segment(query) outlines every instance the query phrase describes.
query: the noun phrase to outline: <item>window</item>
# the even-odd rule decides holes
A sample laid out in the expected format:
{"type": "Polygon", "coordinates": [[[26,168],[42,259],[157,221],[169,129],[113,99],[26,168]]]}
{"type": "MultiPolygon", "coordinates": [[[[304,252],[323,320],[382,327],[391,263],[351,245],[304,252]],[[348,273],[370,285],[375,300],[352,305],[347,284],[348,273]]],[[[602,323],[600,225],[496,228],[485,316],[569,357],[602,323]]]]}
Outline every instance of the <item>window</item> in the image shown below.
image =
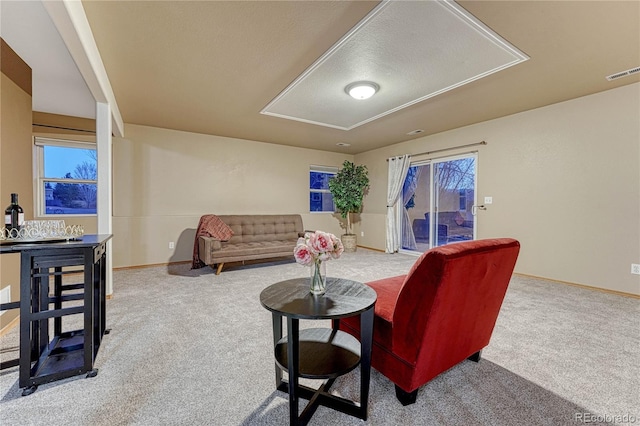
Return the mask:
{"type": "Polygon", "coordinates": [[[459,210],[463,211],[466,210],[466,203],[467,203],[466,199],[467,189],[462,188],[460,189],[459,190],[459,210]]]}
{"type": "Polygon", "coordinates": [[[335,212],[333,197],[329,190],[329,180],[334,177],[338,170],[339,169],[333,167],[311,166],[309,175],[310,179],[310,212],[335,212]]]}
{"type": "Polygon", "coordinates": [[[403,185],[402,199],[405,207],[399,211],[399,230],[402,240],[402,249],[407,252],[422,253],[430,248],[456,242],[475,239],[475,218],[470,211],[475,201],[477,153],[470,153],[424,161],[412,162],[403,185]]]}
{"type": "Polygon", "coordinates": [[[36,138],[35,142],[36,174],[36,212],[38,216],[57,215],[95,215],[97,211],[97,155],[95,143],[77,142],[40,138],[36,138]]]}

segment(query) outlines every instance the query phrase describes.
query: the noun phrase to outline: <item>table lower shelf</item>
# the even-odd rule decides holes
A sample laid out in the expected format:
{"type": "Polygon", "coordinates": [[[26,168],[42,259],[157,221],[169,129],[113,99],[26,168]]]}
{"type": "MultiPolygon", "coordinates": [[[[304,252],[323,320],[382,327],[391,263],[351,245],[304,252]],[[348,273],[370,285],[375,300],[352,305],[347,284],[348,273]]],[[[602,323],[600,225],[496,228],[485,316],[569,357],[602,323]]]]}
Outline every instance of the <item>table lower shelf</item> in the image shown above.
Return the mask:
{"type": "MultiPolygon", "coordinates": [[[[360,361],[360,342],[350,334],[340,331],[327,328],[300,329],[299,336],[299,377],[314,379],[324,379],[335,378],[345,374],[357,367],[360,361]]],[[[275,345],[275,358],[277,363],[283,370],[287,370],[288,362],[288,352],[287,335],[275,345]]]]}
{"type": "Polygon", "coordinates": [[[77,331],[67,332],[55,337],[31,369],[31,376],[26,381],[26,386],[37,385],[85,373],[91,370],[93,366],[85,364],[84,337],[84,333],[81,329],[77,331]]]}

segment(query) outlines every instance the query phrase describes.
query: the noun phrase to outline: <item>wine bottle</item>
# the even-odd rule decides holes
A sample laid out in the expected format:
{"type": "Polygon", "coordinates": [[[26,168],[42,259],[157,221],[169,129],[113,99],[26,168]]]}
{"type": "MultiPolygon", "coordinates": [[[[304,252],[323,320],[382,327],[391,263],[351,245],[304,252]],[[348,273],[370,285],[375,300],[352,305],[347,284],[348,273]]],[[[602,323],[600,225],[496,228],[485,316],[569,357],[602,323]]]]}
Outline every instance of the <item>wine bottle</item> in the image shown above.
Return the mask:
{"type": "Polygon", "coordinates": [[[22,208],[18,203],[18,193],[11,193],[11,203],[5,210],[5,227],[8,232],[14,229],[19,232],[24,223],[24,212],[22,208]]]}

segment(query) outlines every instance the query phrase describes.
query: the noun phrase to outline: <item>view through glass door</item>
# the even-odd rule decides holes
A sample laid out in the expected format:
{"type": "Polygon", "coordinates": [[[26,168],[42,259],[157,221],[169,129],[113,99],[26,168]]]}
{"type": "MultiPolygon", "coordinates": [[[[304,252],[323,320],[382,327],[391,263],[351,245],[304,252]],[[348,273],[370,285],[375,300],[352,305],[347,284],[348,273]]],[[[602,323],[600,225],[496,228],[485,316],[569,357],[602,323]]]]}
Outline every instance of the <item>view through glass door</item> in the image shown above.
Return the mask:
{"type": "Polygon", "coordinates": [[[412,163],[403,186],[403,205],[401,222],[402,247],[403,251],[423,252],[432,247],[468,240],[475,239],[475,217],[472,213],[476,194],[476,153],[468,155],[444,158],[425,162],[412,163]]]}

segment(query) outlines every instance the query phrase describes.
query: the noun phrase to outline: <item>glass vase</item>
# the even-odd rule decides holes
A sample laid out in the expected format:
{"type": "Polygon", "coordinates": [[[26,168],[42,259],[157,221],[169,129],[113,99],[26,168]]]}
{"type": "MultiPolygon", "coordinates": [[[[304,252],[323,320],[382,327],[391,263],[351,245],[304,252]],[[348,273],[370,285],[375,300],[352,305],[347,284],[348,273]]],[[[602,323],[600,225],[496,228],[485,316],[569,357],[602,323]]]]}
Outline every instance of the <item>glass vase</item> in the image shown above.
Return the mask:
{"type": "Polygon", "coordinates": [[[326,263],[321,261],[316,261],[311,265],[310,272],[310,292],[315,295],[323,295],[326,290],[326,263]]]}

